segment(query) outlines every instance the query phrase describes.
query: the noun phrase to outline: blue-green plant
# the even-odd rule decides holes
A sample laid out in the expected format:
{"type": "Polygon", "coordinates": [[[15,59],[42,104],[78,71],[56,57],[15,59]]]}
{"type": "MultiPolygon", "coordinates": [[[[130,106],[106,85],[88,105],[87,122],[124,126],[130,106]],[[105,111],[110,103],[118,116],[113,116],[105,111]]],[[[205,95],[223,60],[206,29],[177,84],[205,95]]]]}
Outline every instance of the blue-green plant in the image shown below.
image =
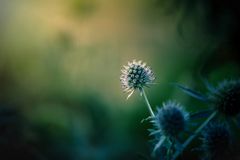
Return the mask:
{"type": "Polygon", "coordinates": [[[150,113],[152,117],[154,117],[154,113],[146,95],[145,90],[144,92],[144,87],[151,85],[155,79],[154,73],[153,72],[150,67],[145,64],[147,63],[142,63],[142,61],[138,61],[134,60],[131,62],[127,62],[129,63],[125,66],[123,66],[123,68],[121,71],[122,73],[120,77],[121,84],[124,91],[125,92],[129,93],[127,99],[137,90],[139,91],[141,96],[143,96],[146,103],[148,107],[150,113]]]}
{"type": "Polygon", "coordinates": [[[202,139],[202,144],[201,149],[204,153],[204,160],[217,160],[232,159],[231,153],[231,145],[233,141],[232,135],[228,126],[226,123],[214,122],[210,122],[202,132],[201,141],[202,139]]]}
{"type": "Polygon", "coordinates": [[[217,85],[217,87],[212,86],[211,84],[206,81],[205,82],[208,92],[207,94],[203,94],[199,92],[193,90],[185,86],[177,84],[178,87],[183,91],[189,95],[201,101],[205,102],[210,106],[210,110],[215,110],[226,118],[235,118],[239,116],[240,114],[240,80],[224,80],[217,85]]]}
{"type": "Polygon", "coordinates": [[[120,78],[122,86],[125,92],[129,93],[128,98],[137,90],[144,99],[150,112],[150,118],[153,125],[153,129],[150,129],[150,135],[154,135],[155,139],[155,143],[153,153],[157,152],[161,153],[161,159],[172,160],[177,159],[187,146],[201,133],[203,133],[203,143],[202,147],[207,153],[205,157],[212,159],[218,151],[220,153],[222,148],[217,143],[224,143],[227,147],[230,143],[231,136],[228,128],[224,125],[222,123],[226,124],[230,120],[232,120],[240,126],[240,80],[225,80],[221,82],[215,87],[214,87],[206,81],[204,81],[208,90],[206,95],[180,84],[174,84],[179,88],[190,96],[206,103],[209,107],[209,109],[190,114],[178,103],[174,101],[169,101],[165,103],[160,107],[157,108],[156,114],[154,113],[144,90],[144,87],[154,84],[155,77],[153,72],[150,67],[140,61],[133,60],[132,62],[128,62],[128,65],[124,66],[120,78]],[[202,123],[199,124],[195,131],[190,131],[185,141],[181,143],[179,140],[179,136],[185,131],[189,123],[190,125],[190,120],[194,120],[196,118],[205,118],[202,123]],[[216,118],[221,117],[225,121],[221,123],[210,123],[216,118]],[[223,139],[218,141],[218,136],[223,139]]]}
{"type": "Polygon", "coordinates": [[[189,113],[185,111],[185,110],[182,105],[174,101],[166,101],[168,102],[162,104],[162,106],[157,108],[157,112],[155,117],[154,117],[152,121],[154,126],[155,126],[155,129],[151,130],[150,131],[150,135],[155,135],[156,139],[157,137],[157,142],[153,150],[154,155],[156,151],[163,146],[169,146],[166,155],[166,159],[171,159],[172,154],[174,151],[179,149],[180,145],[179,137],[187,130],[189,118],[189,113]]]}
{"type": "MultiPolygon", "coordinates": [[[[239,125],[240,103],[240,80],[225,80],[221,82],[217,85],[217,87],[212,86],[208,81],[204,80],[207,90],[208,88],[208,92],[207,94],[203,94],[197,91],[191,89],[185,86],[178,84],[176,84],[176,86],[189,95],[195,98],[208,104],[209,108],[210,107],[208,111],[201,112],[201,111],[197,113],[197,114],[201,115],[203,112],[205,117],[206,115],[205,113],[209,114],[208,115],[207,119],[204,121],[200,127],[196,129],[195,133],[187,139],[183,145],[182,149],[184,149],[201,131],[212,119],[216,117],[216,115],[217,115],[224,118],[228,123],[230,118],[231,119],[239,125]]],[[[181,154],[181,151],[177,151],[174,155],[173,157],[176,158],[181,154]]]]}

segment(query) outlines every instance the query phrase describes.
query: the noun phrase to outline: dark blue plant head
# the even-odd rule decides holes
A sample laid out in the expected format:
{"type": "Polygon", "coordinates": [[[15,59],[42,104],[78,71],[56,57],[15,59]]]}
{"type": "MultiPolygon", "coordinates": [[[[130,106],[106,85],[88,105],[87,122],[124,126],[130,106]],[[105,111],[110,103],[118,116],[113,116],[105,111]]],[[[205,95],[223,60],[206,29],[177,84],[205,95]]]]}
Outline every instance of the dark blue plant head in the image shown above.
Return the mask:
{"type": "Polygon", "coordinates": [[[209,91],[208,98],[210,102],[214,107],[217,110],[224,115],[230,117],[234,117],[240,113],[240,80],[224,80],[224,81],[219,83],[219,85],[215,88],[209,89],[209,91]]]}
{"type": "Polygon", "coordinates": [[[231,146],[232,142],[232,137],[229,129],[225,124],[217,122],[213,122],[209,124],[208,125],[202,132],[202,150],[204,151],[205,155],[205,159],[214,160],[223,159],[229,156],[231,146]]]}
{"type": "Polygon", "coordinates": [[[158,130],[160,131],[161,135],[163,135],[166,137],[173,138],[177,138],[178,135],[186,129],[187,123],[189,116],[189,115],[183,108],[180,104],[173,101],[169,101],[165,103],[163,103],[162,107],[157,109],[157,113],[154,120],[154,123],[158,130]]]}
{"type": "Polygon", "coordinates": [[[179,84],[176,84],[176,86],[189,95],[197,99],[207,103],[220,113],[225,116],[228,117],[234,117],[234,118],[238,116],[240,112],[240,79],[236,79],[238,80],[225,80],[219,83],[217,87],[214,87],[207,82],[205,84],[209,91],[208,94],[205,95],[201,93],[184,86],[179,84]]]}

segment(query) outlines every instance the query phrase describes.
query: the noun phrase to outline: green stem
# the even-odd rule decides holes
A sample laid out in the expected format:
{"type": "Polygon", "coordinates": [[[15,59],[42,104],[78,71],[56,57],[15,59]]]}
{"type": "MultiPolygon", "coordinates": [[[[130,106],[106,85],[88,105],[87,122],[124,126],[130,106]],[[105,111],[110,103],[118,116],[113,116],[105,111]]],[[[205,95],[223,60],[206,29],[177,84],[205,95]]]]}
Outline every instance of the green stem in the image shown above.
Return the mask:
{"type": "Polygon", "coordinates": [[[155,117],[155,115],[149,102],[145,92],[143,88],[141,88],[140,92],[142,92],[142,94],[146,103],[146,104],[151,115],[151,117],[155,117]]]}
{"type": "Polygon", "coordinates": [[[174,154],[172,159],[175,160],[181,153],[191,142],[201,131],[215,116],[217,113],[217,111],[214,112],[203,122],[201,126],[197,128],[193,135],[192,135],[186,140],[182,146],[182,148],[176,151],[175,154],[174,154]]]}

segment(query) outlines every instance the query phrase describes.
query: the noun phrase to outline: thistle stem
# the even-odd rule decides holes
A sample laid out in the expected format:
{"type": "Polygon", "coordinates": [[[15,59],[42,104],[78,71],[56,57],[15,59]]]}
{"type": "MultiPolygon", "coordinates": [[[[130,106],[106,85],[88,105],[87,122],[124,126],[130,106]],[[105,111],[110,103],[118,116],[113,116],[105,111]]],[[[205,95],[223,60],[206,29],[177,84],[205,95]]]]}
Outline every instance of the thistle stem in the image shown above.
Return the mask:
{"type": "Polygon", "coordinates": [[[143,88],[141,88],[140,92],[141,92],[143,96],[149,111],[151,115],[151,117],[155,117],[155,115],[149,102],[145,92],[143,88]]]}
{"type": "Polygon", "coordinates": [[[181,153],[191,142],[201,131],[215,116],[217,113],[217,111],[214,112],[203,122],[201,126],[197,128],[193,135],[192,135],[186,140],[182,146],[182,148],[176,151],[175,154],[174,154],[172,159],[175,160],[181,153]]]}
{"type": "Polygon", "coordinates": [[[167,152],[167,160],[171,160],[171,156],[173,152],[174,146],[175,145],[174,141],[171,141],[170,147],[167,152]]]}

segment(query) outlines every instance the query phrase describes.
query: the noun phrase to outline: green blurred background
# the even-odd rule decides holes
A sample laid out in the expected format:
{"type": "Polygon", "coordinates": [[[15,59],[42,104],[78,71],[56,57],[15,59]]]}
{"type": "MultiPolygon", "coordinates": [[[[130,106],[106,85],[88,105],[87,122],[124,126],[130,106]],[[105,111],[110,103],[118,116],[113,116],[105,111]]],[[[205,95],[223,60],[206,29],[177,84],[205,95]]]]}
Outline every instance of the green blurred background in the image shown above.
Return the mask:
{"type": "MultiPolygon", "coordinates": [[[[154,107],[169,99],[175,99],[184,104],[187,110],[191,112],[204,108],[203,104],[183,94],[169,83],[176,82],[190,86],[204,92],[206,91],[201,80],[201,76],[206,78],[215,85],[219,80],[238,77],[240,69],[239,42],[239,11],[234,0],[226,1],[176,0],[53,0],[0,0],[0,155],[0,159],[51,159],[66,160],[145,159],[150,159],[152,147],[147,129],[152,126],[147,122],[141,123],[142,119],[148,117],[148,111],[141,97],[136,93],[128,100],[126,100],[127,95],[122,92],[119,79],[121,66],[134,59],[145,61],[151,66],[156,76],[158,84],[146,90],[150,101],[154,107]]],[[[189,149],[183,154],[183,158],[196,159],[196,154],[189,149]]]]}

